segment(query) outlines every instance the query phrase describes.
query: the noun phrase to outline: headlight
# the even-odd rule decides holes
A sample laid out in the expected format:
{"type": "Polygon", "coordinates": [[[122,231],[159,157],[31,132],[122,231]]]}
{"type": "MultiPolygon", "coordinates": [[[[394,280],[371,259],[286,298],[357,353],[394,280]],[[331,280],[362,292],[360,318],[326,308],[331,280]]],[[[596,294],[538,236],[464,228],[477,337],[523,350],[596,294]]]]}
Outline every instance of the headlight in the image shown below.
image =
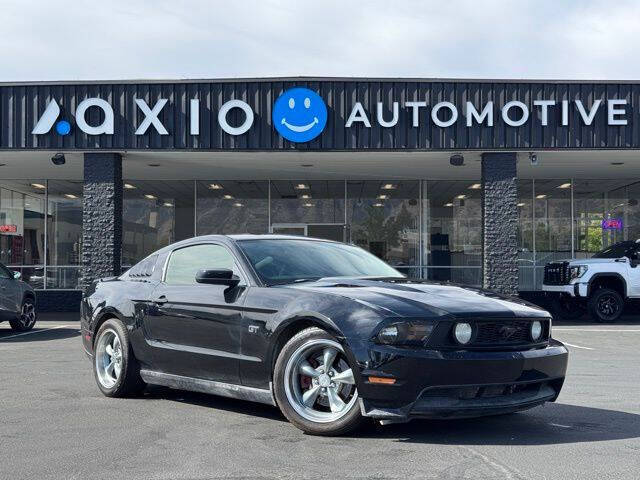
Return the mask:
{"type": "Polygon", "coordinates": [[[473,331],[472,326],[468,323],[456,323],[454,330],[454,334],[455,338],[458,343],[463,345],[468,344],[471,340],[473,331]]]}
{"type": "Polygon", "coordinates": [[[419,322],[399,322],[383,327],[375,336],[373,340],[377,343],[391,345],[424,345],[434,328],[434,324],[419,322]]]}
{"type": "Polygon", "coordinates": [[[582,277],[587,271],[588,269],[589,268],[585,265],[579,265],[575,266],[571,266],[569,269],[569,280],[571,280],[582,277]]]}
{"type": "Polygon", "coordinates": [[[543,331],[543,327],[541,322],[539,321],[535,321],[531,323],[530,331],[531,337],[533,341],[537,341],[541,338],[543,331]]]}

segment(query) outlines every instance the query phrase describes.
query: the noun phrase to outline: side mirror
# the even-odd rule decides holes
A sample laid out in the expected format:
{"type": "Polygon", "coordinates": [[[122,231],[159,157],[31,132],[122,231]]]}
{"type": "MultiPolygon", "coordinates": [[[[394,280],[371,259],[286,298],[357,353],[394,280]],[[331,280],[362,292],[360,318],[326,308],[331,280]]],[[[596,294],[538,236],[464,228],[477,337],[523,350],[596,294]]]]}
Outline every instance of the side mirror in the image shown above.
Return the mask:
{"type": "Polygon", "coordinates": [[[22,276],[20,271],[14,271],[13,274],[13,278],[16,280],[20,280],[22,276]]]}
{"type": "Polygon", "coordinates": [[[205,284],[224,285],[230,287],[234,287],[238,285],[240,281],[239,277],[233,274],[233,271],[229,269],[201,269],[196,274],[196,282],[205,284]]]}

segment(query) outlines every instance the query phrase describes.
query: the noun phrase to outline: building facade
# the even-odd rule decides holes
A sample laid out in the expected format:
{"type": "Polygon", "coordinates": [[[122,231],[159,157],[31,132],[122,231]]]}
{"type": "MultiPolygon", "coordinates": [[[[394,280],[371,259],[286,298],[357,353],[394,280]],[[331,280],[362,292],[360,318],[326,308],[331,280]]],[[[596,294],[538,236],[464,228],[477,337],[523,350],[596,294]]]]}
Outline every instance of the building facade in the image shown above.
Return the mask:
{"type": "Polygon", "coordinates": [[[540,290],[544,265],[554,259],[589,256],[616,241],[640,238],[640,83],[401,79],[269,78],[235,80],[0,84],[0,262],[22,272],[23,278],[38,289],[41,309],[77,310],[81,288],[96,277],[116,275],[163,245],[196,235],[275,232],[335,239],[360,245],[411,276],[489,287],[502,292],[533,296],[540,290]]]}

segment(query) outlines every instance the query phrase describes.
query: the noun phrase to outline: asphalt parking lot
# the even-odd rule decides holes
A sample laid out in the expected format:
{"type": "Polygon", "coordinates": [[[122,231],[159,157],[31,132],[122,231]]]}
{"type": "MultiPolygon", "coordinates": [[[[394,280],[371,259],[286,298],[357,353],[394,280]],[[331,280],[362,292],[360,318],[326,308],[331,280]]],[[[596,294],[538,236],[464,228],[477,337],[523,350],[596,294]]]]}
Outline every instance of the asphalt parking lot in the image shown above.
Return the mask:
{"type": "Polygon", "coordinates": [[[630,318],[614,326],[587,323],[556,325],[553,336],[568,343],[571,354],[567,381],[558,402],[526,412],[501,417],[453,421],[417,421],[410,424],[367,428],[352,437],[326,438],[307,436],[288,424],[274,407],[155,387],[138,399],[107,399],[98,392],[89,363],[81,349],[77,320],[72,315],[40,322],[32,332],[16,336],[6,324],[0,324],[0,479],[91,478],[197,479],[204,478],[314,478],[563,479],[638,479],[640,474],[640,320],[630,318]]]}

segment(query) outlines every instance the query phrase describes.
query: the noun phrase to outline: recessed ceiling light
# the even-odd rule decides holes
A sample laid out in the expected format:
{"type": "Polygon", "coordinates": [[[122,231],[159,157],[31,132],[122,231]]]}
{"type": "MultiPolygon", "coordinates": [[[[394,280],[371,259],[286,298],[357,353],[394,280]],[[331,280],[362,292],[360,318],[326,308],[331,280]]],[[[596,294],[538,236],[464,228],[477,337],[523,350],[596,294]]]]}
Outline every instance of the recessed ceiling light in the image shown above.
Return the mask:
{"type": "Polygon", "coordinates": [[[136,189],[137,187],[135,185],[127,183],[125,183],[124,186],[125,189],[136,189]]]}
{"type": "Polygon", "coordinates": [[[149,163],[148,166],[151,167],[158,167],[161,165],[157,163],[149,163]]]}
{"type": "Polygon", "coordinates": [[[540,194],[535,196],[537,197],[535,198],[539,199],[543,199],[547,197],[547,195],[545,194],[540,194]]]}
{"type": "Polygon", "coordinates": [[[471,185],[467,188],[475,190],[480,189],[481,189],[481,185],[480,183],[476,183],[471,185]]]}
{"type": "Polygon", "coordinates": [[[560,185],[555,188],[562,189],[566,189],[571,187],[571,183],[564,183],[560,185]]]}
{"type": "Polygon", "coordinates": [[[305,199],[310,199],[311,197],[311,195],[306,194],[302,194],[300,198],[305,199]]]}
{"type": "Polygon", "coordinates": [[[224,188],[219,184],[215,183],[214,183],[213,183],[209,185],[209,188],[213,190],[220,190],[224,188]]]}
{"type": "Polygon", "coordinates": [[[315,166],[312,164],[301,164],[300,166],[305,168],[309,168],[315,166]]]}
{"type": "Polygon", "coordinates": [[[525,203],[519,202],[521,203],[517,203],[518,208],[519,207],[521,207],[525,206],[525,203]]]}
{"type": "Polygon", "coordinates": [[[381,189],[386,190],[392,190],[397,188],[397,186],[391,183],[387,183],[382,186],[381,189]]]}
{"type": "Polygon", "coordinates": [[[70,199],[77,199],[78,197],[76,195],[72,194],[65,194],[64,196],[70,199]]]}
{"type": "Polygon", "coordinates": [[[461,200],[466,198],[466,195],[462,194],[458,195],[457,194],[456,198],[461,200]]]}
{"type": "Polygon", "coordinates": [[[156,196],[155,196],[151,194],[145,194],[144,197],[148,199],[156,199],[156,196]]]}
{"type": "Polygon", "coordinates": [[[303,183],[299,183],[301,184],[297,184],[294,188],[298,190],[304,190],[309,188],[308,185],[307,185],[303,183]]]}
{"type": "Polygon", "coordinates": [[[165,202],[162,204],[166,207],[173,207],[173,204],[169,202],[165,202]]]}
{"type": "Polygon", "coordinates": [[[453,207],[454,205],[454,204],[450,202],[443,205],[446,207],[453,207]]]}
{"type": "Polygon", "coordinates": [[[383,207],[384,205],[385,204],[378,202],[380,203],[377,203],[373,204],[373,207],[383,207]]]}
{"type": "Polygon", "coordinates": [[[377,198],[381,200],[385,200],[389,198],[389,196],[385,194],[380,194],[382,195],[378,195],[377,198]]]}
{"type": "Polygon", "coordinates": [[[38,183],[31,183],[31,186],[38,189],[45,189],[46,187],[45,185],[38,183]]]}
{"type": "Polygon", "coordinates": [[[624,162],[611,162],[611,165],[616,166],[624,165],[624,162]]]}
{"type": "Polygon", "coordinates": [[[245,206],[241,203],[237,202],[232,205],[235,207],[241,207],[245,206]]]}
{"type": "Polygon", "coordinates": [[[224,197],[222,198],[229,200],[235,198],[232,195],[226,194],[222,196],[224,197]]]}
{"type": "Polygon", "coordinates": [[[313,207],[314,205],[313,203],[307,202],[308,203],[304,203],[303,206],[306,207],[313,207]]]}

